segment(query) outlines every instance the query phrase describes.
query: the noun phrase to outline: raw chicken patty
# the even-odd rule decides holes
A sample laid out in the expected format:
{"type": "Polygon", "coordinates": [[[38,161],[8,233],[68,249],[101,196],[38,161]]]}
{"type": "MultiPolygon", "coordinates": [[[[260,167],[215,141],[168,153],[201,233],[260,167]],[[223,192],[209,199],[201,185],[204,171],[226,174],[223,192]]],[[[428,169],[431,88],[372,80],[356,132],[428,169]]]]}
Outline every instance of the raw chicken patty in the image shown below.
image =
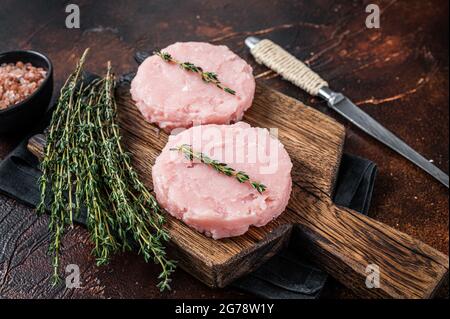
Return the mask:
{"type": "Polygon", "coordinates": [[[156,160],[152,170],[154,189],[159,203],[172,215],[199,231],[216,239],[244,234],[251,225],[263,226],[281,214],[286,208],[291,192],[291,160],[283,145],[265,129],[250,127],[248,123],[240,122],[233,125],[213,125],[197,126],[170,137],[168,142],[156,160]],[[210,166],[198,161],[191,162],[181,152],[173,149],[184,144],[190,145],[194,151],[201,152],[211,158],[225,163],[237,171],[242,171],[248,174],[251,180],[262,183],[268,188],[260,194],[248,183],[241,183],[235,178],[219,173],[210,166]]]}
{"type": "Polygon", "coordinates": [[[171,54],[173,58],[181,62],[190,62],[200,67],[206,72],[215,72],[224,86],[236,91],[235,95],[225,92],[211,83],[204,82],[199,74],[185,70],[173,63],[169,63],[154,55],[146,59],[139,67],[136,75],[131,84],[131,95],[141,113],[147,121],[156,124],[167,132],[175,128],[185,128],[201,124],[227,124],[241,120],[244,112],[251,106],[255,90],[255,81],[252,74],[252,68],[246,62],[223,45],[218,46],[200,42],[179,42],[169,46],[161,51],[171,54]]]}

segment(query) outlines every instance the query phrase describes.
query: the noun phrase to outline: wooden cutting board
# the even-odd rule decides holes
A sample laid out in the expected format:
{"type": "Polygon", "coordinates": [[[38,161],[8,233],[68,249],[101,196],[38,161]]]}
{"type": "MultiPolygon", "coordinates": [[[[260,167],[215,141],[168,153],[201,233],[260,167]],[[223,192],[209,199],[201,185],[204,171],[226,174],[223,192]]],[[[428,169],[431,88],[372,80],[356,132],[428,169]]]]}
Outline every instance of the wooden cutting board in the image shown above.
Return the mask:
{"type": "MultiPolygon", "coordinates": [[[[344,127],[329,117],[285,95],[258,84],[253,105],[245,115],[244,120],[254,126],[278,129],[278,136],[290,155],[293,163],[293,188],[288,207],[281,216],[264,227],[258,228],[253,227],[243,236],[219,240],[214,240],[199,233],[169,215],[167,226],[171,236],[170,253],[179,263],[181,267],[211,287],[223,287],[255,269],[279,251],[289,240],[293,227],[299,227],[305,254],[310,254],[320,266],[342,283],[364,296],[403,298],[430,298],[448,274],[448,257],[434,249],[388,226],[353,211],[335,206],[331,199],[343,148],[345,133],[344,127]],[[366,288],[366,266],[376,264],[380,270],[380,288],[366,288]]],[[[146,185],[152,189],[151,171],[153,163],[169,137],[150,123],[145,122],[130,97],[128,84],[123,83],[116,89],[120,124],[125,145],[133,155],[133,164],[146,185]]],[[[42,146],[42,140],[32,138],[29,148],[37,154],[42,146]]]]}

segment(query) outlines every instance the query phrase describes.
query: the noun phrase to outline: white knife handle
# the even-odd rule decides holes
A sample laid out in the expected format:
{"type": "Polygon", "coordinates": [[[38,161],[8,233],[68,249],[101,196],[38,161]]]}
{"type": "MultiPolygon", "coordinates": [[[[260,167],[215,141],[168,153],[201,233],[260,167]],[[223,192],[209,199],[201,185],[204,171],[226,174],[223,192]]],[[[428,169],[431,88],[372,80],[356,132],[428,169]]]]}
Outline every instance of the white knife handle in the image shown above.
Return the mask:
{"type": "Polygon", "coordinates": [[[258,63],[266,65],[266,66],[279,74],[285,79],[314,96],[318,95],[320,89],[324,87],[328,87],[329,84],[302,62],[279,46],[271,41],[266,39],[263,39],[252,46],[250,50],[258,63]]]}

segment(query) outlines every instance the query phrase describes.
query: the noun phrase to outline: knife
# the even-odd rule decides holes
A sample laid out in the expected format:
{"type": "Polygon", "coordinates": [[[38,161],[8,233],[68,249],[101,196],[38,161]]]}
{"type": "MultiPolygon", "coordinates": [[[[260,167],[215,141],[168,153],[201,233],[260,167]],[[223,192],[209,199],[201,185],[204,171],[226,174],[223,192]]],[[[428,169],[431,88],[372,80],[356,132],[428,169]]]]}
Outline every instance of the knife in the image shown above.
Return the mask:
{"type": "Polygon", "coordinates": [[[308,92],[309,94],[320,97],[326,101],[328,106],[359,128],[379,141],[383,143],[425,171],[435,178],[448,188],[449,186],[449,176],[442,171],[391,132],[385,128],[374,119],[358,107],[345,96],[330,89],[327,82],[302,62],[279,46],[267,39],[260,39],[252,36],[245,39],[245,43],[258,63],[265,65],[279,74],[285,79],[289,81],[308,92]]]}

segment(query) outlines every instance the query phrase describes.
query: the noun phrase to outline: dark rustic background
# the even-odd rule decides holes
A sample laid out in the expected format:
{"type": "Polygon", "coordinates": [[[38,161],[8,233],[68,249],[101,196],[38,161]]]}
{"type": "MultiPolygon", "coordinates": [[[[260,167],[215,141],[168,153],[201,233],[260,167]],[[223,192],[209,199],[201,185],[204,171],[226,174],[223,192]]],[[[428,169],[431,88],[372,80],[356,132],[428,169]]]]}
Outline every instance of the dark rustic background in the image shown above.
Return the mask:
{"type": "MultiPolygon", "coordinates": [[[[343,122],[320,101],[310,97],[263,67],[256,65],[242,42],[247,35],[256,35],[272,39],[306,62],[335,88],[352,98],[359,106],[401,137],[444,171],[448,173],[449,147],[449,114],[448,1],[347,1],[275,1],[230,1],[69,1],[81,7],[81,29],[69,30],[64,27],[66,2],[42,0],[27,1],[1,0],[0,11],[0,52],[17,49],[34,49],[47,54],[54,63],[57,89],[84,49],[90,47],[91,51],[87,66],[90,71],[102,73],[107,60],[111,60],[118,74],[136,69],[132,56],[137,49],[151,51],[177,41],[195,40],[227,45],[254,66],[254,75],[269,85],[318,109],[343,122]],[[382,10],[381,29],[366,29],[365,23],[367,3],[377,3],[382,10]]],[[[32,209],[0,194],[0,297],[10,298],[93,297],[167,297],[174,298],[189,297],[200,298],[247,297],[234,289],[211,290],[180,270],[175,274],[172,293],[160,295],[155,287],[158,268],[145,263],[134,253],[116,257],[108,267],[95,268],[87,232],[77,226],[66,235],[63,264],[75,263],[81,266],[83,289],[64,290],[49,286],[50,260],[46,255],[48,237],[46,217],[37,218],[32,209]]],[[[370,214],[374,218],[413,236],[448,254],[449,236],[448,190],[413,165],[347,124],[346,151],[371,159],[379,165],[379,172],[370,214]]],[[[23,133],[0,137],[0,159],[6,156],[23,137],[23,133]]],[[[330,282],[323,293],[324,297],[354,297],[352,293],[335,282],[330,282]]],[[[448,297],[448,285],[439,294],[448,297]]]]}

